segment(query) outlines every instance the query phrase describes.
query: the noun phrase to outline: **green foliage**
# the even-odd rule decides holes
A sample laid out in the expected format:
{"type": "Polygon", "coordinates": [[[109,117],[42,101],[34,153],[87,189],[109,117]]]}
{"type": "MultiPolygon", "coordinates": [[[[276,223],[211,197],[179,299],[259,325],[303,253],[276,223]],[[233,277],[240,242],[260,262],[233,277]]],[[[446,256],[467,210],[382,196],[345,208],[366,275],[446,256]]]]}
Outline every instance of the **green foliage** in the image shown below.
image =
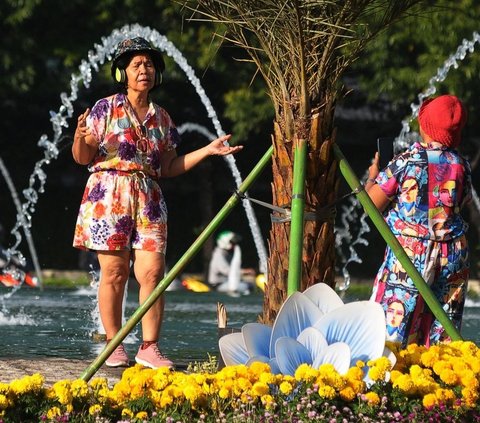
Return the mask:
{"type": "Polygon", "coordinates": [[[265,92],[265,87],[259,81],[253,86],[244,86],[237,89],[228,91],[224,96],[226,105],[225,116],[233,122],[233,132],[238,140],[247,139],[251,132],[258,133],[266,121],[272,121],[274,117],[274,112],[273,105],[268,101],[268,97],[265,92]]]}
{"type": "MultiPolygon", "coordinates": [[[[479,30],[480,4],[472,0],[461,0],[454,2],[447,0],[428,1],[413,11],[409,16],[383,31],[374,41],[367,46],[365,53],[352,68],[371,101],[385,97],[397,107],[414,102],[418,94],[426,89],[430,80],[450,55],[454,54],[463,39],[472,40],[474,31],[479,30]]],[[[449,92],[459,96],[475,109],[480,88],[477,82],[480,69],[480,57],[477,52],[479,48],[477,43],[475,52],[459,63],[458,69],[451,69],[445,81],[437,86],[439,92],[449,92]]]]}
{"type": "Polygon", "coordinates": [[[196,361],[188,364],[187,372],[194,373],[203,373],[212,374],[218,371],[218,367],[219,365],[217,357],[208,353],[208,360],[203,362],[198,362],[196,361]]]}

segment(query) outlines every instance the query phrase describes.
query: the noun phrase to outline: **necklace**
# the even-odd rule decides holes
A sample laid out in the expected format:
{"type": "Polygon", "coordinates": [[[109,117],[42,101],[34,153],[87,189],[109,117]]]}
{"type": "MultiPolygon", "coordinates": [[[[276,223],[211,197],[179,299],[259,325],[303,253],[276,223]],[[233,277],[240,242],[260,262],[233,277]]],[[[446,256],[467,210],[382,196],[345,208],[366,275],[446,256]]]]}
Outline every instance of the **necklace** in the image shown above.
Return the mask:
{"type": "MultiPolygon", "coordinates": [[[[149,140],[147,136],[148,132],[147,127],[143,124],[140,123],[140,120],[134,108],[126,95],[126,100],[128,104],[128,108],[132,115],[131,117],[129,112],[129,118],[137,136],[135,143],[137,149],[140,153],[145,154],[149,153],[151,149],[149,140]]],[[[145,116],[146,117],[148,113],[148,108],[145,116]]]]}

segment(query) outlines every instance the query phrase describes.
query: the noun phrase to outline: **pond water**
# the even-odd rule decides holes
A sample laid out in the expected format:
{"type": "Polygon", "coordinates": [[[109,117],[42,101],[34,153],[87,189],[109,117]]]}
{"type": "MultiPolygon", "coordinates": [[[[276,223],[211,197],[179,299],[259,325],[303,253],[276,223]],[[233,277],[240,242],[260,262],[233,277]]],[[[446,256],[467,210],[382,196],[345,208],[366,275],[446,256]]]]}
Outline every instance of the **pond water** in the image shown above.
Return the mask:
{"type": "MultiPolygon", "coordinates": [[[[0,358],[23,358],[56,357],[86,359],[94,359],[103,348],[103,343],[94,342],[92,335],[96,329],[92,313],[95,315],[95,293],[93,289],[85,288],[76,290],[58,289],[46,289],[42,291],[29,288],[22,288],[0,305],[0,358]]],[[[217,302],[223,303],[227,310],[229,327],[240,327],[243,323],[255,322],[262,311],[263,297],[261,293],[238,297],[231,297],[225,294],[213,292],[203,293],[195,293],[188,291],[167,291],[166,296],[166,309],[161,340],[161,349],[173,359],[191,362],[207,359],[208,354],[218,355],[217,311],[217,302]]],[[[462,332],[463,337],[480,344],[480,302],[467,299],[462,332]]],[[[139,325],[126,339],[124,344],[131,357],[135,355],[139,339],[139,325]]],[[[137,308],[136,291],[129,291],[124,315],[130,316],[137,308]]],[[[347,296],[343,301],[359,300],[347,296]]],[[[1,288],[0,296],[10,291],[1,288]]]]}

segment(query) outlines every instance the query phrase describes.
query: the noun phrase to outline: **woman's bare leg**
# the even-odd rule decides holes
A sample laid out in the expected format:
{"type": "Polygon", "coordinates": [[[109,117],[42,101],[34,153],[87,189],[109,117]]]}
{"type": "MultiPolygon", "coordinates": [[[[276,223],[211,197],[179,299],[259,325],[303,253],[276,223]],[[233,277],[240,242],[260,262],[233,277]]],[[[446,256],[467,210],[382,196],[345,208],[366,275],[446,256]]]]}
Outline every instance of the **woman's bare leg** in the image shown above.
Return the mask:
{"type": "Polygon", "coordinates": [[[101,272],[98,296],[99,309],[101,320],[105,330],[107,339],[111,340],[122,327],[122,318],[124,291],[129,274],[130,251],[99,251],[98,256],[101,272]]]}
{"type": "MultiPolygon", "coordinates": [[[[135,250],[134,271],[135,277],[138,282],[140,287],[139,292],[139,303],[143,304],[164,276],[165,268],[165,255],[158,253],[145,251],[135,250]]],[[[143,341],[156,341],[159,339],[163,316],[165,300],[163,294],[152,306],[142,319],[142,335],[143,341]]]]}

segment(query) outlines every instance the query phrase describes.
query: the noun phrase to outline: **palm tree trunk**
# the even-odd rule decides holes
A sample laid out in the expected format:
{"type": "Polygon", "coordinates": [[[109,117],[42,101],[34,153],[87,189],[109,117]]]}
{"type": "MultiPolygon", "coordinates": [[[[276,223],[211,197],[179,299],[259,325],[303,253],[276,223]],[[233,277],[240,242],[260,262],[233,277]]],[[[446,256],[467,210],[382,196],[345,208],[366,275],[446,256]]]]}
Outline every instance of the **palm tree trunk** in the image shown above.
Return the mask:
{"type": "MultiPolygon", "coordinates": [[[[333,108],[325,107],[321,113],[314,114],[309,121],[309,149],[308,166],[306,170],[305,212],[317,212],[317,220],[306,220],[304,228],[304,242],[303,246],[301,291],[318,282],[326,282],[330,287],[335,287],[335,255],[334,216],[321,220],[322,208],[334,201],[338,190],[337,166],[331,148],[336,133],[332,129],[333,108]]],[[[287,296],[287,284],[289,264],[289,252],[290,222],[273,222],[271,228],[269,240],[268,280],[265,291],[262,321],[271,325],[287,296]]],[[[283,129],[286,126],[274,121],[274,133],[272,137],[274,145],[273,164],[273,204],[285,208],[290,208],[293,177],[293,139],[288,139],[283,129]]]]}

